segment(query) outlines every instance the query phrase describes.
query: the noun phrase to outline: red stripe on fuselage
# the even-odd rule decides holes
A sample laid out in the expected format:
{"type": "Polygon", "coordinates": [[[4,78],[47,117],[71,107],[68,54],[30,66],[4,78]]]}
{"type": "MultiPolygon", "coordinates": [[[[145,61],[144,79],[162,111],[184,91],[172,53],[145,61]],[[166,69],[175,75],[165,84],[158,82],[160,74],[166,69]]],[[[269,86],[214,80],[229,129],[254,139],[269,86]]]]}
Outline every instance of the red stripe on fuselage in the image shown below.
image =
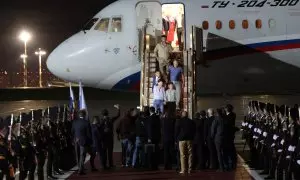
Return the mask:
{"type": "Polygon", "coordinates": [[[287,44],[277,45],[267,46],[252,48],[248,46],[239,46],[221,49],[216,50],[212,50],[204,53],[204,59],[207,60],[216,60],[231,57],[235,56],[251,54],[256,53],[267,53],[267,52],[283,50],[294,49],[300,48],[300,43],[290,43],[292,44],[287,44]]]}
{"type": "Polygon", "coordinates": [[[140,81],[139,81],[135,83],[131,86],[130,91],[139,92],[140,90],[140,81]]]}
{"type": "Polygon", "coordinates": [[[285,50],[289,49],[293,49],[300,48],[300,43],[294,43],[290,44],[281,45],[271,46],[267,47],[269,46],[257,48],[255,48],[256,50],[264,52],[273,51],[285,50]]]}

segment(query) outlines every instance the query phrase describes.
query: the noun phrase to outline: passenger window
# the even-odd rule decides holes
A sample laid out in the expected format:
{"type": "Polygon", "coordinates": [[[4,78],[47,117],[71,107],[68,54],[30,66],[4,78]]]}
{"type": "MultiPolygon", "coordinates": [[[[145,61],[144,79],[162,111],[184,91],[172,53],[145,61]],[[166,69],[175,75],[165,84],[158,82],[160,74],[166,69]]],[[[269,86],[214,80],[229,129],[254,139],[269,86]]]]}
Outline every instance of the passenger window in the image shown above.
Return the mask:
{"type": "Polygon", "coordinates": [[[113,19],[112,17],[111,32],[121,32],[122,30],[122,21],[121,17],[114,17],[113,19]]]}
{"type": "Polygon", "coordinates": [[[97,25],[96,24],[95,30],[107,32],[108,30],[109,24],[109,20],[111,19],[107,18],[102,18],[97,25]]]}

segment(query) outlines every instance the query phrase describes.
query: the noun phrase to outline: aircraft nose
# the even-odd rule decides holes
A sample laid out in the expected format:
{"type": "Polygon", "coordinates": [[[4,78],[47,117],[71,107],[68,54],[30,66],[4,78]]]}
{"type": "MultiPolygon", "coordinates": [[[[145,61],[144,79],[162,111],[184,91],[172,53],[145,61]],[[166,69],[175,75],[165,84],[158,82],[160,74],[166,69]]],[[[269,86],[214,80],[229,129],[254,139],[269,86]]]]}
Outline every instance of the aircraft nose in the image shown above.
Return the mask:
{"type": "Polygon", "coordinates": [[[70,81],[78,81],[77,77],[73,76],[76,74],[75,72],[80,65],[80,61],[76,61],[82,59],[83,54],[85,54],[86,50],[87,50],[84,45],[85,43],[84,39],[80,38],[80,36],[74,35],[74,36],[62,43],[49,55],[46,63],[48,68],[51,73],[60,78],[63,79],[70,81]]]}
{"type": "Polygon", "coordinates": [[[49,55],[46,64],[47,62],[47,67],[50,72],[55,75],[59,77],[61,77],[64,71],[64,68],[62,64],[60,64],[60,62],[64,62],[64,58],[65,54],[64,49],[66,48],[58,47],[49,55]]]}

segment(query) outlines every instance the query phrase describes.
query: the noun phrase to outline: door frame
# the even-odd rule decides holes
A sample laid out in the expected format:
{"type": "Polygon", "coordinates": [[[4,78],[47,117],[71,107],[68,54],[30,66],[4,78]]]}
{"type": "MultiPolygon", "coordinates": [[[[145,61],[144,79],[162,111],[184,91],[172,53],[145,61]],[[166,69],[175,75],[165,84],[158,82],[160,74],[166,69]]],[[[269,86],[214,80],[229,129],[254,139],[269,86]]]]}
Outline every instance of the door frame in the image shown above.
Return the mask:
{"type": "Polygon", "coordinates": [[[183,5],[184,17],[184,22],[183,26],[184,24],[183,30],[184,28],[184,35],[183,33],[184,38],[184,42],[183,47],[184,45],[183,49],[185,50],[187,46],[186,47],[187,38],[186,33],[187,35],[187,28],[186,24],[187,26],[186,19],[186,7],[184,3],[182,2],[170,2],[168,3],[162,3],[161,6],[171,4],[171,5],[174,4],[174,5],[179,4],[183,5]]]}

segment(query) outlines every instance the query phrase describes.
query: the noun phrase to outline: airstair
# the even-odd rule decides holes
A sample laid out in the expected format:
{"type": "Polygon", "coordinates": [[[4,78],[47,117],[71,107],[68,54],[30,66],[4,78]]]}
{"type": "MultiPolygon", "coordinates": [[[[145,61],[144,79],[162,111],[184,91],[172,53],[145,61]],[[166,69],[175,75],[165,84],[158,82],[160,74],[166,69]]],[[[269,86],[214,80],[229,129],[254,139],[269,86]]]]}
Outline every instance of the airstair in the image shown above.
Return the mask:
{"type": "MultiPolygon", "coordinates": [[[[152,79],[155,73],[156,69],[158,69],[154,52],[155,45],[160,42],[160,38],[163,33],[163,24],[162,19],[163,15],[162,10],[162,4],[157,1],[143,1],[136,4],[136,23],[138,32],[138,36],[137,40],[139,45],[138,59],[140,60],[141,64],[140,98],[140,108],[142,111],[145,106],[153,107],[152,79]]],[[[185,45],[185,50],[178,52],[174,52],[174,54],[179,55],[184,72],[184,82],[182,89],[180,108],[181,111],[187,111],[189,116],[192,117],[197,108],[196,107],[196,96],[195,92],[196,86],[196,65],[202,58],[203,43],[202,30],[194,26],[192,27],[188,27],[184,26],[183,29],[184,33],[183,41],[185,45]],[[192,28],[192,37],[189,36],[190,32],[188,32],[189,28],[192,28]],[[191,48],[187,47],[191,42],[191,48]]]]}
{"type": "MultiPolygon", "coordinates": [[[[140,108],[142,109],[146,106],[152,107],[153,105],[152,80],[154,75],[157,68],[156,58],[154,53],[151,47],[154,46],[150,44],[153,42],[153,38],[155,38],[143,31],[140,40],[145,42],[140,42],[140,46],[142,43],[142,47],[140,50],[140,55],[142,67],[141,73],[140,96],[140,108]]],[[[195,92],[196,84],[195,78],[196,74],[196,65],[195,50],[189,49],[191,50],[186,50],[182,52],[182,58],[181,62],[184,72],[184,84],[181,91],[182,92],[181,99],[180,110],[188,112],[189,117],[192,117],[196,109],[196,96],[195,92]]]]}

